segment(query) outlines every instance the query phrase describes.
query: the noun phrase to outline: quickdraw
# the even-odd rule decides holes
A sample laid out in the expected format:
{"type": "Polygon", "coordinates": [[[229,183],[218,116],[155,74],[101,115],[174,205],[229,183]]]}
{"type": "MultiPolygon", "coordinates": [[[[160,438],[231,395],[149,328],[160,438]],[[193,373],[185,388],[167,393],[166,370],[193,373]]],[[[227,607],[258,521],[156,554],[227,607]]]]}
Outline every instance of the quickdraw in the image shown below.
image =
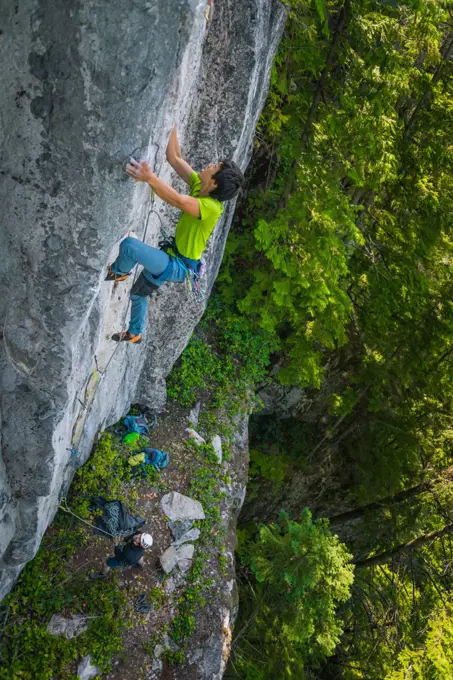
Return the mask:
{"type": "Polygon", "coordinates": [[[214,8],[213,0],[208,0],[208,4],[204,10],[204,15],[205,19],[208,24],[211,24],[213,19],[213,6],[214,8]]]}

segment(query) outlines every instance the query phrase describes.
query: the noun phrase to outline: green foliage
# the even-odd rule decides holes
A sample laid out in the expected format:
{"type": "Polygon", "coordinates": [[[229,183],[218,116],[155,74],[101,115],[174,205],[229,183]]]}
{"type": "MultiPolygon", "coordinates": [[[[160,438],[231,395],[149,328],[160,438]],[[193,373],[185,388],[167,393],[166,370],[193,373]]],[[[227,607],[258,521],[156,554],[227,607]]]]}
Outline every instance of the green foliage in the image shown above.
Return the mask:
{"type": "Polygon", "coordinates": [[[77,472],[72,485],[72,509],[80,516],[86,518],[90,517],[91,513],[88,509],[94,496],[99,495],[109,499],[113,498],[130,502],[136,497],[135,493],[130,491],[126,497],[123,490],[124,484],[132,479],[131,467],[127,462],[128,457],[149,444],[148,439],[141,437],[136,444],[129,446],[123,446],[112,433],[104,432],[95,446],[89,459],[77,472]]]}
{"type": "Polygon", "coordinates": [[[2,680],[13,678],[52,680],[56,677],[69,677],[68,672],[71,664],[85,654],[91,654],[95,663],[105,672],[111,667],[112,655],[122,649],[122,631],[127,622],[124,597],[116,588],[114,582],[94,582],[86,578],[86,574],[68,573],[67,564],[71,556],[85,541],[84,535],[79,526],[65,516],[59,515],[46,535],[36,556],[23,570],[15,588],[2,605],[7,614],[0,646],[1,667],[0,676],[2,680]],[[75,640],[50,635],[46,630],[49,620],[54,613],[62,613],[66,611],[90,616],[88,630],[75,640]]]}
{"type": "Polygon", "coordinates": [[[419,680],[442,680],[452,677],[453,669],[453,657],[451,651],[451,621],[452,601],[450,595],[453,577],[444,540],[437,540],[411,554],[410,559],[394,561],[375,567],[357,569],[351,600],[343,613],[348,631],[344,636],[341,647],[327,669],[327,673],[350,680],[364,680],[368,678],[383,678],[387,680],[402,680],[413,677],[419,680]]]}
{"type": "Polygon", "coordinates": [[[249,486],[249,498],[252,498],[259,493],[259,483],[256,485],[256,479],[263,479],[272,482],[274,493],[278,493],[278,490],[284,480],[290,465],[291,460],[289,456],[281,455],[274,455],[255,449],[250,449],[250,455],[249,478],[248,482],[249,486]]]}
{"type": "Polygon", "coordinates": [[[351,556],[335,536],[330,535],[326,520],[312,521],[311,514],[306,508],[298,522],[292,521],[283,510],[277,523],[261,526],[257,537],[242,544],[240,555],[242,564],[249,567],[248,586],[242,586],[238,643],[233,664],[239,676],[247,679],[304,678],[306,665],[317,666],[326,657],[333,653],[342,632],[342,623],[336,612],[338,605],[348,599],[353,578],[353,567],[349,562],[351,556]],[[247,629],[247,637],[241,637],[241,625],[247,629]],[[253,574],[254,583],[249,582],[253,574]]]}
{"type": "MultiPolygon", "coordinates": [[[[453,213],[453,157],[450,130],[453,128],[452,2],[358,0],[350,3],[328,0],[288,0],[290,15],[271,76],[271,89],[257,134],[255,183],[227,244],[225,263],[218,278],[220,296],[231,312],[241,314],[275,341],[277,379],[284,384],[304,387],[311,403],[310,424],[302,416],[299,428],[285,420],[286,432],[266,423],[266,433],[255,438],[251,454],[250,499],[258,502],[264,490],[277,496],[269,503],[269,516],[289,492],[294,506],[302,495],[290,473],[299,467],[314,477],[320,488],[309,489],[318,508],[326,505],[331,512],[335,499],[327,496],[333,488],[344,508],[389,498],[380,511],[375,508],[362,521],[341,527],[355,555],[377,554],[450,523],[451,491],[448,484],[404,502],[393,501],[396,494],[449,470],[452,436],[451,419],[453,410],[453,296],[451,214],[453,213]],[[323,386],[320,414],[313,416],[318,399],[313,389],[323,386]],[[289,431],[301,432],[300,442],[290,440],[289,431]]],[[[281,616],[281,594],[263,619],[262,631],[254,618],[261,585],[242,583],[239,649],[230,671],[232,677],[323,677],[343,680],[410,680],[408,678],[452,678],[449,618],[451,611],[452,551],[450,536],[386,564],[357,571],[350,602],[341,604],[337,613],[345,633],[331,636],[337,651],[323,663],[323,670],[313,669],[316,657],[303,656],[291,669],[283,650],[274,651],[272,618],[281,616]],[[276,659],[286,667],[271,668],[276,659]],[[265,638],[264,618],[270,629],[265,638]]],[[[257,574],[273,574],[270,559],[254,565],[257,574]]],[[[265,539],[275,545],[275,561],[279,563],[280,541],[276,531],[265,539]]],[[[298,625],[291,620],[290,633],[298,636],[298,625]]],[[[241,556],[251,537],[242,536],[241,556]]]]}
{"type": "Polygon", "coordinates": [[[453,626],[451,618],[451,609],[449,607],[426,622],[427,632],[424,647],[415,649],[406,648],[399,654],[397,664],[398,668],[385,676],[385,680],[405,680],[409,677],[414,680],[446,680],[452,677],[453,671],[453,626]]]}
{"type": "Polygon", "coordinates": [[[185,654],[183,650],[172,651],[169,649],[165,649],[161,657],[165,659],[172,665],[176,665],[181,664],[185,661],[185,654]]]}
{"type": "MultiPolygon", "coordinates": [[[[107,581],[94,581],[87,578],[87,574],[71,567],[71,556],[89,541],[96,540],[88,535],[83,524],[61,511],[45,535],[37,555],[24,568],[14,589],[4,602],[7,619],[3,636],[0,643],[0,656],[1,660],[0,679],[21,678],[30,680],[74,677],[71,671],[76,660],[89,653],[102,672],[110,670],[113,654],[123,649],[123,629],[130,623],[124,595],[117,589],[115,576],[107,581]],[[90,616],[88,630],[73,640],[47,634],[46,627],[52,615],[68,613],[90,616]]],[[[127,462],[128,457],[150,442],[142,437],[133,446],[124,446],[112,433],[104,432],[95,446],[89,460],[76,472],[67,505],[79,516],[93,523],[93,514],[88,509],[94,495],[125,500],[130,508],[137,495],[138,482],[133,486],[131,468],[127,462]]]]}
{"type": "Polygon", "coordinates": [[[192,338],[185,350],[181,358],[180,364],[175,370],[174,368],[168,379],[168,395],[179,402],[183,406],[193,406],[196,402],[198,391],[200,390],[213,388],[217,383],[219,377],[220,367],[219,363],[211,349],[206,343],[201,340],[192,338]]]}
{"type": "Polygon", "coordinates": [[[193,406],[202,392],[209,392],[213,409],[223,406],[235,409],[243,403],[250,401],[253,385],[263,379],[266,374],[273,346],[268,336],[262,332],[256,332],[251,324],[241,316],[228,314],[219,299],[214,297],[208,308],[202,327],[207,339],[192,338],[181,357],[179,365],[174,368],[168,379],[168,393],[171,398],[175,399],[183,406],[193,406]]]}

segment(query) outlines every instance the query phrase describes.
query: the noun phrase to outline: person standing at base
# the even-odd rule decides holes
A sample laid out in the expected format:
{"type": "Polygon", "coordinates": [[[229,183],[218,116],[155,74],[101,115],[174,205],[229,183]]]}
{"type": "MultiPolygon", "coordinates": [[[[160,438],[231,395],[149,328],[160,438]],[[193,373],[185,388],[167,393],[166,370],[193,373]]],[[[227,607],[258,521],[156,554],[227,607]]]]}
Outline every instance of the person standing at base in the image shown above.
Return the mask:
{"type": "Polygon", "coordinates": [[[146,161],[132,159],[126,168],[127,173],[136,181],[148,183],[154,192],[166,203],[181,210],[182,214],[177,224],[175,238],[175,254],[169,254],[132,237],[128,237],[121,242],[118,257],[108,268],[106,281],[121,281],[127,279],[136,263],[145,267],[131,290],[131,314],[128,331],[115,334],[112,340],[140,343],[145,322],[148,300],[152,293],[166,282],[183,282],[198,271],[201,256],[218,219],[223,211],[222,203],[235,197],[243,185],[245,176],[233,160],[224,160],[210,164],[198,173],[182,158],[176,132],[176,125],[171,132],[166,152],[167,160],[177,173],[190,187],[189,195],[181,194],[158,178],[146,161]]]}
{"type": "Polygon", "coordinates": [[[98,572],[91,572],[90,578],[95,579],[106,578],[111,568],[115,568],[129,566],[135,566],[139,568],[144,568],[144,554],[146,549],[150,548],[153,544],[153,540],[151,535],[147,533],[139,533],[132,536],[125,544],[122,548],[118,545],[114,549],[115,555],[108,558],[102,570],[98,572]]]}

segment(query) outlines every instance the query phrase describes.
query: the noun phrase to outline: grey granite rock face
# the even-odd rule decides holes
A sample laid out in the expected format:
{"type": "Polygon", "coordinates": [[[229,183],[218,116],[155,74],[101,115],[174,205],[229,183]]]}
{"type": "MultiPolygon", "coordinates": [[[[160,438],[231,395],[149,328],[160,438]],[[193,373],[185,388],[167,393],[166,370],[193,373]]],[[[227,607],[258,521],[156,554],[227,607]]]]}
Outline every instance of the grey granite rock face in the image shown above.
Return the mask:
{"type": "Polygon", "coordinates": [[[0,234],[0,309],[4,323],[0,353],[1,392],[0,527],[0,598],[8,591],[26,561],[32,558],[77,465],[84,463],[99,432],[122,416],[134,400],[158,410],[165,401],[165,378],[184,347],[201,316],[220,264],[235,203],[228,204],[207,248],[208,269],[202,300],[193,299],[183,285],[169,284],[151,302],[144,342],[139,346],[113,345],[110,335],[125,326],[131,280],[118,286],[103,282],[106,264],[116,256],[119,241],[131,230],[155,246],[162,236],[160,219],[171,233],[178,215],[159,200],[151,203],[149,188],[133,184],[124,173],[124,164],[130,154],[147,158],[164,180],[174,181],[165,157],[165,147],[173,121],[178,122],[183,152],[198,170],[206,162],[231,155],[244,169],[248,163],[255,125],[264,100],[272,58],[283,23],[283,10],[272,0],[228,0],[217,4],[214,20],[208,30],[203,14],[204,3],[181,0],[142,3],[135,0],[87,0],[82,3],[68,3],[63,0],[25,0],[18,4],[0,0],[1,27],[0,122],[1,137],[0,196],[2,211],[0,234]]]}

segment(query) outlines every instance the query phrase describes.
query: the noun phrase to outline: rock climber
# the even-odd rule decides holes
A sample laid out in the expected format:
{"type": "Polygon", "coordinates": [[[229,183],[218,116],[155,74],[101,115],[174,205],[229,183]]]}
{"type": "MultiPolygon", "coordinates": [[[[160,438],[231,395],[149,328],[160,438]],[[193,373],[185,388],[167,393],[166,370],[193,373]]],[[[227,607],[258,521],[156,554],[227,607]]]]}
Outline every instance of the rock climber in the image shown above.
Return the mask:
{"type": "Polygon", "coordinates": [[[128,566],[135,566],[139,568],[144,568],[144,552],[153,545],[153,540],[151,535],[147,533],[135,533],[121,548],[118,544],[114,550],[115,555],[108,558],[102,570],[98,572],[91,572],[90,578],[95,579],[106,578],[109,571],[113,568],[128,566]]]}
{"type": "Polygon", "coordinates": [[[244,183],[243,174],[234,161],[228,160],[212,163],[197,174],[181,154],[175,125],[172,129],[166,151],[167,160],[177,173],[190,187],[189,195],[181,194],[157,177],[146,161],[131,159],[125,170],[136,181],[148,183],[152,189],[163,201],[181,210],[182,214],[178,222],[171,254],[147,244],[133,237],[128,237],[121,242],[118,257],[108,268],[106,281],[121,281],[127,279],[136,263],[143,265],[144,269],[131,290],[131,313],[128,331],[113,335],[112,340],[139,343],[145,322],[148,299],[154,291],[166,282],[183,282],[197,273],[201,256],[218,219],[223,211],[222,202],[234,198],[244,183]]]}

